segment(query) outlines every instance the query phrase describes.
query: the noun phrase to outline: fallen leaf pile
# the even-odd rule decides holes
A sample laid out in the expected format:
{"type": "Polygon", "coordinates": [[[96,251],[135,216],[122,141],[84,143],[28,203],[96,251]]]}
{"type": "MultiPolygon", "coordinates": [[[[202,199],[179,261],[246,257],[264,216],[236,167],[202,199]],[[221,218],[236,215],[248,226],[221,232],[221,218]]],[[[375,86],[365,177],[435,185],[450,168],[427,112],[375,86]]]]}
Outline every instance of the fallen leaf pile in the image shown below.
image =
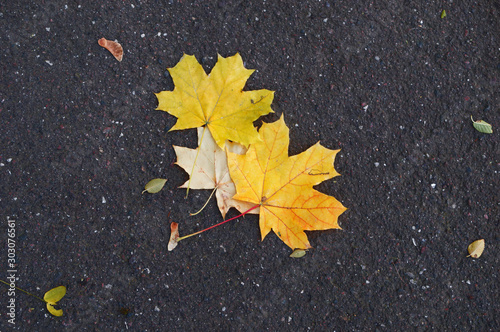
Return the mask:
{"type": "MultiPolygon", "coordinates": [[[[174,91],[163,91],[156,94],[159,104],[157,109],[167,112],[179,118],[171,130],[198,128],[198,149],[174,146],[177,157],[177,164],[190,174],[190,179],[180,187],[195,189],[214,189],[220,212],[224,218],[229,208],[234,207],[243,213],[258,213],[262,241],[271,230],[289,247],[296,250],[291,257],[302,257],[311,246],[304,231],[339,229],[338,218],[346,209],[337,199],[314,190],[313,186],[339,175],[334,168],[335,157],[339,150],[330,150],[318,143],[298,155],[288,157],[289,139],[289,130],[284,121],[283,114],[275,123],[264,123],[258,132],[252,123],[261,116],[273,112],[271,108],[274,92],[267,90],[243,91],[246,81],[254,71],[245,68],[240,54],[225,58],[220,55],[211,73],[207,75],[194,56],[184,55],[177,65],[169,70],[175,86],[174,91]]],[[[172,223],[172,237],[169,244],[169,250],[174,249],[179,239],[177,223],[172,223]]],[[[155,190],[159,187],[150,185],[155,190]]]]}

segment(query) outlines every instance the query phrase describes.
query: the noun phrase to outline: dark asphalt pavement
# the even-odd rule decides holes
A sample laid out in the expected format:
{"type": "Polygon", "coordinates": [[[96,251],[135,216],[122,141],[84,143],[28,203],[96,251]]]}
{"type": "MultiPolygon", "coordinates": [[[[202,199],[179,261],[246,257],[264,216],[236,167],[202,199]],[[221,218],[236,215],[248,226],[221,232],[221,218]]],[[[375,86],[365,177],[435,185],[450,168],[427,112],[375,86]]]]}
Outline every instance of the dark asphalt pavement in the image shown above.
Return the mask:
{"type": "MultiPolygon", "coordinates": [[[[0,279],[8,278],[8,219],[15,221],[16,285],[38,296],[59,285],[67,286],[67,294],[59,303],[65,315],[52,318],[42,302],[19,291],[10,297],[6,286],[0,293],[0,330],[43,331],[500,331],[499,235],[500,139],[500,3],[496,1],[327,1],[130,1],[20,0],[0,3],[0,124],[0,242],[0,279]],[[180,223],[181,236],[222,221],[215,202],[194,218],[187,214],[204,204],[211,191],[193,190],[186,200],[184,190],[176,188],[187,180],[187,174],[175,164],[173,145],[196,147],[196,130],[168,132],[177,119],[158,110],[155,93],[174,88],[166,68],[175,66],[184,54],[194,54],[208,73],[220,54],[225,57],[240,53],[248,69],[257,69],[247,82],[246,90],[267,89],[275,91],[273,113],[255,123],[276,121],[282,114],[290,130],[290,155],[298,154],[318,142],[330,149],[341,149],[334,166],[343,175],[316,186],[319,191],[338,198],[348,209],[338,220],[342,229],[308,233],[313,249],[300,259],[289,258],[290,249],[272,233],[261,243],[257,216],[250,215],[179,243],[175,251],[167,252],[171,221],[180,223]],[[96,42],[102,37],[120,42],[125,51],[120,63],[96,42]],[[156,195],[140,195],[146,183],[156,177],[169,178],[165,188],[156,195]],[[466,258],[468,244],[483,237],[487,244],[479,259],[466,258]],[[493,124],[493,135],[480,134],[473,128],[470,116],[493,124]],[[15,297],[15,325],[8,323],[8,300],[15,297]]],[[[227,217],[238,215],[233,208],[227,217]]]]}

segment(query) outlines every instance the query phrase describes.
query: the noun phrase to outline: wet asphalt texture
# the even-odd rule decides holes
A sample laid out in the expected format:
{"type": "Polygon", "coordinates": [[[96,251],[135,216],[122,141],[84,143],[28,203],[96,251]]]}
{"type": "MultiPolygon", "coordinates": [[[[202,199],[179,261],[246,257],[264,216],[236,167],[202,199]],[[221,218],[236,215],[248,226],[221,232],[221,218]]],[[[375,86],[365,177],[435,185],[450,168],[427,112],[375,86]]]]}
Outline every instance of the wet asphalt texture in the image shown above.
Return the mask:
{"type": "MultiPolygon", "coordinates": [[[[3,1],[0,7],[1,64],[0,107],[0,237],[1,241],[0,278],[7,278],[8,219],[15,221],[16,285],[39,296],[55,286],[66,285],[68,294],[59,302],[65,314],[58,318],[50,316],[42,302],[17,290],[15,326],[7,322],[8,288],[2,286],[0,330],[47,331],[500,331],[499,277],[500,65],[500,3],[494,0],[472,1],[106,1],[3,1]],[[209,73],[219,54],[225,57],[240,53],[247,68],[256,69],[245,90],[269,89],[275,91],[272,113],[254,124],[276,121],[282,113],[290,131],[290,156],[300,153],[318,141],[329,149],[341,149],[334,166],[343,175],[318,185],[317,189],[340,200],[348,209],[338,220],[343,229],[308,233],[313,249],[302,259],[288,258],[291,250],[272,233],[261,243],[257,216],[250,215],[184,241],[172,252],[167,251],[170,221],[179,222],[182,236],[222,221],[214,201],[197,217],[187,215],[203,205],[211,191],[191,191],[187,200],[180,186],[189,176],[175,164],[174,145],[196,148],[196,130],[168,132],[177,119],[158,110],[155,92],[174,89],[166,68],[175,66],[184,54],[194,54],[209,73]],[[125,50],[122,63],[96,43],[102,37],[120,42],[125,50]],[[163,192],[140,195],[146,183],[156,177],[169,178],[163,192]],[[483,237],[487,249],[479,259],[466,258],[468,244],[483,237]],[[473,128],[470,116],[492,123],[494,134],[481,134],[473,128]]],[[[238,215],[233,209],[227,217],[238,215]]]]}

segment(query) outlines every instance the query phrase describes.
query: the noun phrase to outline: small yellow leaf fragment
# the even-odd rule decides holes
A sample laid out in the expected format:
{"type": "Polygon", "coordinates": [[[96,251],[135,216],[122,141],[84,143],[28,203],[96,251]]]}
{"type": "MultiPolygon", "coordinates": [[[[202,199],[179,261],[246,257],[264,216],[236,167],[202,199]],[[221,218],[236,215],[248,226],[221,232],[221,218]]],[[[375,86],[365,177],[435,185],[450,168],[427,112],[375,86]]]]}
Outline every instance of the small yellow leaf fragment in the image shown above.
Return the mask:
{"type": "Polygon", "coordinates": [[[45,293],[44,297],[44,301],[46,301],[47,305],[47,310],[53,315],[59,317],[63,315],[63,310],[61,309],[56,309],[55,306],[56,306],[58,301],[60,300],[65,296],[66,292],[66,287],[64,286],[61,286],[54,288],[45,293]]]}
{"type": "Polygon", "coordinates": [[[443,10],[440,16],[441,18],[442,19],[446,17],[446,12],[447,11],[443,10]]]}
{"type": "Polygon", "coordinates": [[[153,193],[151,194],[157,193],[162,190],[167,180],[168,179],[163,179],[157,178],[148,182],[145,187],[145,190],[143,190],[142,195],[144,192],[153,193]]]}
{"type": "Polygon", "coordinates": [[[482,254],[484,250],[485,246],[485,241],[484,239],[480,239],[475,241],[468,246],[468,250],[469,254],[467,257],[471,256],[471,257],[475,258],[479,258],[482,254]]]}
{"type": "Polygon", "coordinates": [[[295,249],[289,257],[296,258],[300,258],[306,255],[307,250],[301,249],[295,249]]]}
{"type": "Polygon", "coordinates": [[[171,234],[170,239],[168,245],[168,251],[172,251],[178,245],[178,241],[177,241],[179,237],[178,227],[178,223],[174,222],[172,222],[171,225],[171,234]]]}
{"type": "Polygon", "coordinates": [[[61,309],[56,309],[55,306],[57,304],[53,303],[47,303],[46,306],[48,311],[54,316],[59,317],[63,315],[63,310],[61,309]]]}

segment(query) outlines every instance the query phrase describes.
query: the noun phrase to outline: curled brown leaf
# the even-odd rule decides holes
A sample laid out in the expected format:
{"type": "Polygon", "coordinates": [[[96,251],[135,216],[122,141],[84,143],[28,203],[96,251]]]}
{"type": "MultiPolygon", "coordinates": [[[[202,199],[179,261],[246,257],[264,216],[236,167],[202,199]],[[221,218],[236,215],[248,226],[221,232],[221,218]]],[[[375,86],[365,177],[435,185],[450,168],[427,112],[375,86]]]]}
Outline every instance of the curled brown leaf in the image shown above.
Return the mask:
{"type": "Polygon", "coordinates": [[[103,47],[107,49],[117,60],[121,62],[123,58],[123,49],[121,45],[117,42],[105,39],[106,38],[102,38],[98,40],[98,44],[103,47]]]}

